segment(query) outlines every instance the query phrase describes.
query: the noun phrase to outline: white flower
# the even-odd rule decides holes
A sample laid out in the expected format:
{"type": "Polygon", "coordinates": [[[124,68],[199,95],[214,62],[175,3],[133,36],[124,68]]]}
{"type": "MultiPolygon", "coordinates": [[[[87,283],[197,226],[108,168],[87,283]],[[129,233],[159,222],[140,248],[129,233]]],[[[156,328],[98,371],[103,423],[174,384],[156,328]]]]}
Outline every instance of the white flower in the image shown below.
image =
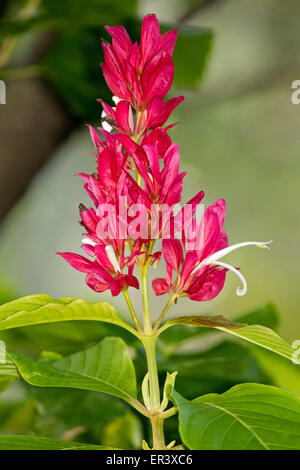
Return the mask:
{"type": "MultiPolygon", "coordinates": [[[[104,120],[103,119],[102,124],[103,129],[107,131],[108,132],[112,132],[113,128],[109,123],[104,120]]],[[[121,102],[121,99],[116,96],[113,96],[112,99],[113,102],[117,105],[120,100],[121,102]]],[[[105,118],[107,115],[107,113],[103,110],[101,114],[101,118],[105,118]]],[[[112,109],[116,109],[114,106],[112,109]]]]}
{"type": "Polygon", "coordinates": [[[242,296],[246,294],[247,290],[247,282],[244,276],[240,273],[241,272],[229,264],[219,261],[219,260],[231,252],[237,249],[245,246],[254,245],[258,247],[263,248],[270,249],[268,245],[272,242],[272,240],[267,242],[260,242],[252,241],[239,243],[228,247],[218,251],[209,256],[199,263],[197,267],[192,271],[191,275],[195,274],[198,270],[205,266],[213,265],[222,267],[231,271],[241,280],[242,286],[237,288],[236,293],[238,296],[242,296]]]}
{"type": "Polygon", "coordinates": [[[97,243],[90,239],[86,237],[83,238],[81,243],[84,244],[90,245],[92,246],[96,246],[97,244],[97,243]]]}
{"type": "Polygon", "coordinates": [[[122,273],[121,269],[116,256],[114,249],[109,245],[108,244],[105,248],[106,253],[108,258],[112,265],[116,273],[122,273]]]}

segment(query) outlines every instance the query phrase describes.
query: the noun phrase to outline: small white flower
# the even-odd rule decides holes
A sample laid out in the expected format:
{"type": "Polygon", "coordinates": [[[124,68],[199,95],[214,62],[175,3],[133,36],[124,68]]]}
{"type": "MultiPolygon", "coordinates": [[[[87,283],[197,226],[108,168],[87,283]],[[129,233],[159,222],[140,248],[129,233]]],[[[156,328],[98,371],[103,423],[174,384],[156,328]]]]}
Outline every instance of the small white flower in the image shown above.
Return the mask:
{"type": "Polygon", "coordinates": [[[113,267],[116,273],[120,273],[122,272],[116,256],[114,249],[110,246],[109,245],[105,247],[105,249],[107,256],[113,267]]]}
{"type": "Polygon", "coordinates": [[[195,274],[201,267],[206,266],[213,265],[222,267],[231,271],[241,280],[242,286],[237,288],[236,293],[238,296],[242,296],[246,294],[247,290],[247,282],[244,276],[240,273],[241,272],[229,264],[219,261],[219,260],[231,252],[237,249],[245,246],[254,245],[260,248],[265,248],[269,250],[270,249],[268,245],[272,242],[272,240],[267,242],[255,242],[257,241],[244,242],[233,245],[218,251],[214,253],[206,258],[192,271],[191,275],[195,274]]]}
{"type": "Polygon", "coordinates": [[[116,96],[112,96],[112,101],[117,105],[121,100],[122,99],[116,96]]]}
{"type": "MultiPolygon", "coordinates": [[[[112,133],[113,128],[109,123],[104,120],[103,119],[102,124],[103,129],[110,133],[111,131],[112,133]]],[[[113,96],[112,99],[113,102],[117,105],[120,100],[121,102],[121,99],[116,96],[113,96]]],[[[107,113],[103,110],[101,114],[101,118],[104,119],[107,115],[107,113]]],[[[114,107],[111,109],[115,110],[116,108],[114,107]]]]}
{"type": "Polygon", "coordinates": [[[97,243],[86,237],[85,236],[82,240],[82,244],[88,244],[86,245],[96,246],[97,244],[97,243]]]}

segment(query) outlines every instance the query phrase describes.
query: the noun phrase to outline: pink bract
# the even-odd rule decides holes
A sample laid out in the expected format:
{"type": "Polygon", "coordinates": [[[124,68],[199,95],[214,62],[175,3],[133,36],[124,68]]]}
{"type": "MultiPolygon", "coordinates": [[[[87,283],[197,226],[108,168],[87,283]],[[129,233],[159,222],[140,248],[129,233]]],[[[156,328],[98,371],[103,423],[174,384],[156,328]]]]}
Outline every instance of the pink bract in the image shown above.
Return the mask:
{"type": "Polygon", "coordinates": [[[140,44],[132,42],[123,26],[105,27],[112,38],[112,44],[103,42],[104,60],[102,67],[105,79],[114,96],[115,106],[102,101],[102,127],[95,129],[89,126],[97,163],[96,172],[92,174],[80,173],[86,191],[92,200],[93,206],[89,208],[80,205],[81,224],[84,228],[82,247],[88,258],[72,253],[59,253],[72,267],[86,274],[86,284],[98,293],[111,289],[112,295],[117,295],[130,287],[139,288],[138,280],[134,273],[135,267],[142,268],[147,264],[157,264],[162,257],[166,265],[166,277],[153,280],[153,288],[156,295],[168,294],[173,298],[187,295],[191,300],[204,301],[213,299],[223,289],[227,269],[233,271],[242,282],[243,288],[237,291],[239,296],[246,292],[246,281],[237,269],[219,260],[233,249],[258,242],[247,242],[228,247],[227,236],[223,228],[225,216],[225,201],[221,198],[205,210],[200,221],[195,217],[204,195],[202,190],[175,214],[175,206],[180,203],[185,172],[180,171],[180,157],[178,143],[173,143],[168,132],[172,125],[164,127],[171,114],[184,97],[180,96],[165,101],[165,96],[173,82],[174,66],[172,56],[178,32],[173,30],[161,35],[159,25],[155,15],[146,15],[143,21],[140,44]],[[162,240],[162,250],[152,251],[157,238],[162,240]]]}

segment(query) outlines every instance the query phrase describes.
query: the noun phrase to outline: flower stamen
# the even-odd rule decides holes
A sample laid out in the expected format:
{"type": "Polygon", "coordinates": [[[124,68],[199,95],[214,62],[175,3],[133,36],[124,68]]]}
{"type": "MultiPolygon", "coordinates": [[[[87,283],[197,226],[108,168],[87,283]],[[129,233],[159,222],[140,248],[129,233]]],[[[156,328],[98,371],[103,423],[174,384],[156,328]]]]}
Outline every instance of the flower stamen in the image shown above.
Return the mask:
{"type": "Polygon", "coordinates": [[[242,296],[246,294],[247,290],[247,282],[245,278],[238,269],[237,269],[230,265],[226,263],[220,262],[215,262],[214,265],[223,267],[224,268],[231,271],[239,278],[242,283],[242,287],[238,287],[236,291],[236,293],[238,296],[242,296]]]}
{"type": "Polygon", "coordinates": [[[257,241],[244,242],[232,245],[218,251],[209,256],[199,263],[197,267],[192,271],[191,275],[194,275],[200,269],[204,266],[214,265],[222,267],[231,271],[239,278],[242,283],[242,288],[240,287],[237,288],[236,293],[238,296],[242,296],[246,294],[247,290],[247,283],[245,277],[241,274],[239,270],[228,264],[218,261],[218,260],[222,258],[231,252],[239,248],[246,246],[253,245],[262,248],[270,249],[269,244],[272,243],[272,240],[267,242],[255,242],[257,241]]]}

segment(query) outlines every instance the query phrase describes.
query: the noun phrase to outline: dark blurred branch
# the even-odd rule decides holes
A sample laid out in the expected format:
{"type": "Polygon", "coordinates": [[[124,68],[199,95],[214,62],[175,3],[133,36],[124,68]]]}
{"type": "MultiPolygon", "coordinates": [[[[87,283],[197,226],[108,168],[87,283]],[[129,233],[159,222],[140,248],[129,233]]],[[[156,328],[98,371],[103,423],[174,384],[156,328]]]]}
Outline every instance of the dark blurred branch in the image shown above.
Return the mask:
{"type": "Polygon", "coordinates": [[[184,23],[188,21],[201,10],[207,7],[213,6],[218,3],[219,3],[224,0],[200,0],[200,1],[196,3],[189,9],[178,19],[178,23],[184,23]]]}
{"type": "MultiPolygon", "coordinates": [[[[7,104],[0,106],[0,220],[4,217],[22,195],[27,188],[35,174],[51,156],[61,142],[66,139],[74,124],[73,120],[63,105],[59,101],[49,86],[41,77],[43,69],[39,63],[52,46],[56,39],[56,34],[50,33],[40,34],[36,44],[23,66],[15,68],[7,68],[0,70],[0,79],[5,80],[7,85],[7,104]]],[[[7,64],[18,41],[16,37],[10,36],[5,39],[0,50],[0,68],[7,64]]],[[[40,0],[29,0],[19,14],[20,21],[34,15],[40,0]]]]}
{"type": "Polygon", "coordinates": [[[7,104],[0,106],[0,220],[4,217],[22,195],[36,173],[48,160],[61,142],[66,139],[73,127],[73,122],[55,96],[43,80],[39,78],[29,78],[31,79],[13,80],[7,82],[7,104]]]}

